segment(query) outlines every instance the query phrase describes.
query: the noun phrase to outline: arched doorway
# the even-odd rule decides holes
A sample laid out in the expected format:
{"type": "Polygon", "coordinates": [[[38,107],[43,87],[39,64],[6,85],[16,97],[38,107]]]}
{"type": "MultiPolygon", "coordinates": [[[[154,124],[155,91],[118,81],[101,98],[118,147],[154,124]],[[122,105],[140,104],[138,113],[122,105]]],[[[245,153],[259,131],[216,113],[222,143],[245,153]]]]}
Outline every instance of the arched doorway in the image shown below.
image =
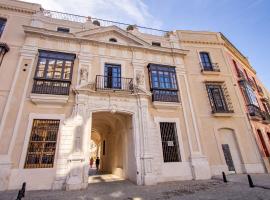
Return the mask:
{"type": "Polygon", "coordinates": [[[229,173],[230,172],[241,173],[243,172],[242,167],[242,160],[238,145],[236,137],[234,131],[231,129],[226,128],[222,128],[218,130],[219,134],[218,133],[220,142],[222,155],[224,158],[226,166],[227,165],[229,173]]]}
{"type": "Polygon", "coordinates": [[[96,112],[92,114],[92,128],[90,136],[90,154],[89,158],[93,157],[95,161],[98,156],[100,159],[100,164],[99,169],[97,174],[95,169],[90,169],[89,178],[89,183],[97,181],[107,181],[127,179],[136,182],[137,177],[136,172],[137,172],[136,165],[133,131],[132,120],[132,115],[124,113],[100,112],[96,112]]]}

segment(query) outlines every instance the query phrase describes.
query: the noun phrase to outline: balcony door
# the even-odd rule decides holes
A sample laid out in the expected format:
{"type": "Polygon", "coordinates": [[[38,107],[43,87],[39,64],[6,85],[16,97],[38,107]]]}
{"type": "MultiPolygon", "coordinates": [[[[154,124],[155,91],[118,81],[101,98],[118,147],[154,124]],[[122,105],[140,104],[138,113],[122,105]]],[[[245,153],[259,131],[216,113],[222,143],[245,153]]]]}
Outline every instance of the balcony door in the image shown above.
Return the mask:
{"type": "Polygon", "coordinates": [[[104,79],[104,84],[105,88],[108,88],[121,89],[121,67],[120,65],[112,64],[105,64],[104,79]]]}
{"type": "Polygon", "coordinates": [[[200,56],[201,60],[204,70],[211,71],[213,71],[213,68],[212,63],[210,58],[209,53],[205,52],[200,52],[200,56]]]}

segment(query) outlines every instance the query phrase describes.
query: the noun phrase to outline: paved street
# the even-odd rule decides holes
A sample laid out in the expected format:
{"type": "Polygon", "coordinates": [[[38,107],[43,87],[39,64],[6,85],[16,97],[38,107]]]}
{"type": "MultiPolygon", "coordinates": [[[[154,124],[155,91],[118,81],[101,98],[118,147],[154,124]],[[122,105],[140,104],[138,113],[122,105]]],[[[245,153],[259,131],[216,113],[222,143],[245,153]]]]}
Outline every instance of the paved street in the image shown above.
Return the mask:
{"type": "MultiPolygon", "coordinates": [[[[223,183],[221,179],[223,177],[215,177],[215,179],[206,181],[187,181],[164,183],[153,186],[138,186],[128,181],[119,180],[106,182],[107,180],[96,183],[89,184],[89,186],[86,190],[76,191],[31,191],[26,192],[26,199],[29,200],[72,200],[105,200],[110,199],[137,200],[148,199],[161,200],[168,199],[173,200],[177,199],[184,200],[240,200],[270,200],[270,189],[264,189],[260,187],[250,188],[247,183],[246,175],[230,175],[228,177],[229,183],[223,183]]],[[[270,188],[270,175],[252,175],[255,185],[262,185],[270,188]]],[[[0,200],[12,200],[16,199],[17,191],[9,191],[7,192],[0,192],[0,200]]]]}

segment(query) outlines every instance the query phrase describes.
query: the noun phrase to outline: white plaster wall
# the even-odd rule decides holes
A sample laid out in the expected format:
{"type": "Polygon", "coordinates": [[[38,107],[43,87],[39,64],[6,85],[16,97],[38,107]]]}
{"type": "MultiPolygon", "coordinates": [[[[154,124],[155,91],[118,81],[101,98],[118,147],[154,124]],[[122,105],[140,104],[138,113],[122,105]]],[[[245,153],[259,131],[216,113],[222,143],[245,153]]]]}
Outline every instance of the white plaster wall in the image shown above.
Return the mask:
{"type": "Polygon", "coordinates": [[[52,183],[54,182],[55,176],[56,171],[55,168],[50,168],[46,169],[42,168],[40,169],[15,169],[11,170],[10,182],[9,183],[8,189],[11,190],[18,189],[22,187],[22,183],[26,181],[26,190],[48,190],[52,189],[52,183]]]}

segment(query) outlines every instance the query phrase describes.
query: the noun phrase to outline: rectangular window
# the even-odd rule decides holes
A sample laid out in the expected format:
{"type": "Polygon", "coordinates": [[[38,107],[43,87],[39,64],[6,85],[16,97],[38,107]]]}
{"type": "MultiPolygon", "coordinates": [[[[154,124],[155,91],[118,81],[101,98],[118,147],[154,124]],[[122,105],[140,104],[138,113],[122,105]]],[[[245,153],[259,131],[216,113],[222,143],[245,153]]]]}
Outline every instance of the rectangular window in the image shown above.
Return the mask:
{"type": "Polygon", "coordinates": [[[4,30],[6,23],[7,20],[3,18],[0,18],[0,38],[4,30]]]}
{"type": "Polygon", "coordinates": [[[256,95],[251,85],[249,84],[251,83],[245,80],[243,80],[239,82],[243,93],[244,93],[244,97],[246,101],[247,105],[251,105],[255,106],[259,108],[259,103],[258,103],[256,95]]]}
{"type": "Polygon", "coordinates": [[[161,45],[161,43],[159,42],[152,42],[152,46],[156,46],[160,47],[161,45]]]}
{"type": "Polygon", "coordinates": [[[107,88],[121,89],[121,66],[116,64],[110,64],[106,63],[105,65],[104,72],[104,87],[107,88]]]}
{"type": "Polygon", "coordinates": [[[105,155],[106,145],[105,147],[106,143],[105,145],[105,140],[103,140],[103,155],[105,155]]]}
{"type": "Polygon", "coordinates": [[[150,78],[151,90],[153,94],[152,99],[154,101],[175,102],[179,102],[178,91],[177,79],[176,76],[175,67],[162,65],[154,64],[149,64],[148,66],[149,74],[150,78]]]}
{"type": "Polygon", "coordinates": [[[226,99],[224,93],[225,93],[223,83],[213,83],[209,82],[211,83],[206,83],[206,87],[207,89],[208,95],[212,110],[212,113],[224,113],[233,112],[232,108],[229,108],[229,99],[226,99]]]}
{"type": "Polygon", "coordinates": [[[55,152],[56,148],[57,138],[59,127],[60,120],[48,120],[35,119],[33,122],[32,129],[29,142],[26,159],[25,166],[25,168],[52,168],[54,163],[55,152]]]}
{"type": "Polygon", "coordinates": [[[213,67],[212,63],[210,59],[209,53],[205,52],[200,52],[200,56],[201,62],[203,69],[203,70],[208,71],[213,71],[213,67]]]}
{"type": "Polygon", "coordinates": [[[39,50],[39,58],[34,79],[34,83],[32,92],[35,93],[44,94],[67,95],[69,94],[69,90],[72,78],[72,70],[75,58],[75,54],[71,54],[56,52],[47,51],[39,50]]]}
{"type": "Polygon", "coordinates": [[[163,156],[164,162],[180,162],[181,160],[181,158],[179,148],[177,133],[176,128],[176,123],[162,122],[160,122],[160,128],[162,144],[163,156]]]}
{"type": "Polygon", "coordinates": [[[68,28],[58,27],[57,30],[59,32],[69,33],[70,31],[70,29],[68,28]]]}

